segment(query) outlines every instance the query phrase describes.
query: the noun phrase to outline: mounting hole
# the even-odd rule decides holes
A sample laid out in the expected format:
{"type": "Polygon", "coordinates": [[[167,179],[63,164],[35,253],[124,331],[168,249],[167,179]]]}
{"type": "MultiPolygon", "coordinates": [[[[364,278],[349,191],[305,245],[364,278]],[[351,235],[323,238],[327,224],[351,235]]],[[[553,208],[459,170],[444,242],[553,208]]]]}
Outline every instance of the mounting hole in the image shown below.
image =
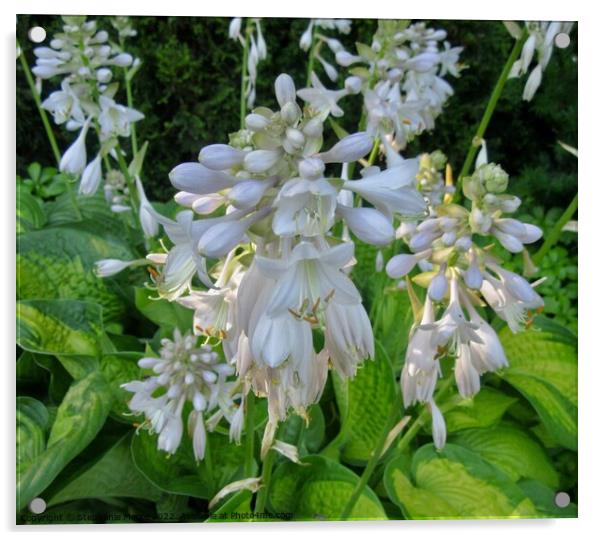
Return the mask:
{"type": "Polygon", "coordinates": [[[557,47],[562,49],[567,48],[570,44],[570,37],[568,34],[564,33],[560,33],[555,36],[555,43],[557,47]]]}
{"type": "Polygon", "coordinates": [[[557,507],[562,508],[566,508],[570,503],[570,495],[565,492],[558,492],[555,496],[555,497],[554,501],[557,507]]]}
{"type": "Polygon", "coordinates": [[[46,502],[41,498],[35,498],[29,503],[28,507],[31,512],[35,514],[42,514],[46,509],[46,502]]]}
{"type": "Polygon", "coordinates": [[[35,26],[30,29],[28,33],[28,36],[31,41],[35,43],[40,43],[44,41],[46,37],[46,32],[44,28],[39,26],[35,26]]]}

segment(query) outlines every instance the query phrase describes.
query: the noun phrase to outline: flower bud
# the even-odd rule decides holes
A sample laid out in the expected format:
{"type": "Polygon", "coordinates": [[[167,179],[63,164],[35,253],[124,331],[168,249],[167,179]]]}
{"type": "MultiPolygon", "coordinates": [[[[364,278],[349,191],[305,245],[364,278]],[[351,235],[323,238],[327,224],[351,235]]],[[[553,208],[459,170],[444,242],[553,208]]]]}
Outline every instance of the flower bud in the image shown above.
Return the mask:
{"type": "Polygon", "coordinates": [[[249,152],[244,158],[244,168],[248,171],[254,173],[261,173],[270,169],[276,165],[282,157],[282,152],[278,149],[276,150],[257,150],[249,152]]]}
{"type": "Polygon", "coordinates": [[[91,196],[95,194],[99,186],[102,176],[101,157],[99,153],[95,159],[88,164],[83,172],[79,187],[79,194],[86,196],[91,196]]]}
{"type": "Polygon", "coordinates": [[[297,103],[292,101],[285,104],[281,109],[280,114],[282,119],[286,124],[290,126],[295,125],[302,115],[302,111],[297,103]]]}
{"type": "Polygon", "coordinates": [[[211,258],[218,258],[224,256],[242,241],[248,227],[248,222],[244,220],[238,221],[224,221],[210,227],[201,237],[198,244],[199,251],[204,255],[211,258]]]}
{"type": "Polygon", "coordinates": [[[300,177],[312,180],[317,179],[322,177],[325,169],[325,166],[323,161],[317,158],[308,158],[299,162],[298,166],[300,177]]]}
{"type": "Polygon", "coordinates": [[[389,260],[386,266],[386,272],[389,277],[393,279],[398,279],[408,274],[413,269],[417,262],[417,258],[415,255],[405,254],[401,254],[393,257],[389,260]]]}
{"type": "Polygon", "coordinates": [[[198,195],[210,194],[234,185],[235,179],[223,172],[210,169],[199,163],[183,163],[175,167],[169,174],[169,178],[173,186],[178,189],[185,192],[194,193],[198,195]]]}
{"type": "Polygon", "coordinates": [[[377,210],[373,208],[355,208],[343,206],[338,206],[338,210],[353,233],[364,242],[374,245],[388,245],[394,238],[395,232],[393,227],[387,218],[377,210]]]}
{"type": "Polygon", "coordinates": [[[428,294],[430,298],[434,301],[440,301],[444,298],[447,293],[448,289],[448,281],[445,275],[445,270],[443,267],[440,271],[432,280],[428,288],[428,294]]]}
{"type": "Polygon", "coordinates": [[[455,243],[455,247],[460,251],[468,251],[472,245],[472,240],[470,236],[461,236],[455,243]]]}
{"type": "Polygon", "coordinates": [[[245,157],[245,152],[225,144],[214,144],[202,148],[199,155],[199,160],[201,164],[210,169],[217,170],[224,170],[241,164],[245,157]]]}
{"type": "Polygon", "coordinates": [[[110,277],[120,272],[126,268],[134,264],[137,261],[125,261],[117,259],[105,259],[95,262],[94,272],[98,277],[103,278],[110,277]]]}
{"type": "Polygon", "coordinates": [[[359,132],[343,138],[328,151],[318,155],[324,163],[339,163],[356,161],[367,154],[371,150],[373,142],[371,137],[365,132],[359,132]]]}
{"type": "Polygon", "coordinates": [[[357,94],[361,91],[362,81],[361,77],[354,76],[350,76],[345,79],[345,89],[351,94],[357,94]]]}
{"type": "Polygon", "coordinates": [[[264,129],[269,126],[270,122],[265,116],[258,114],[253,113],[246,116],[245,121],[247,128],[253,131],[259,131],[264,129]]]}
{"type": "Polygon", "coordinates": [[[291,77],[287,74],[280,74],[277,78],[275,82],[275,90],[277,101],[282,109],[288,102],[296,103],[296,92],[294,83],[291,77]]]}
{"type": "Polygon", "coordinates": [[[109,83],[112,77],[112,73],[110,69],[106,68],[102,68],[97,70],[96,75],[97,81],[101,83],[109,83]]]}
{"type": "Polygon", "coordinates": [[[357,56],[351,54],[344,50],[340,50],[335,55],[335,59],[338,64],[344,67],[347,67],[354,63],[358,62],[361,58],[357,56]]]}
{"type": "Polygon", "coordinates": [[[541,64],[538,64],[533,70],[529,76],[523,92],[523,99],[527,101],[531,100],[541,83],[542,77],[542,71],[541,64]]]}
{"type": "Polygon", "coordinates": [[[87,122],[82,128],[77,138],[67,150],[61,158],[59,168],[61,172],[63,172],[75,175],[80,175],[86,166],[87,157],[85,140],[89,125],[87,122]]]}
{"type": "Polygon", "coordinates": [[[445,446],[446,438],[446,427],[444,418],[441,412],[438,408],[432,399],[429,403],[432,419],[432,428],[433,442],[436,449],[441,450],[445,446]]]}
{"type": "Polygon", "coordinates": [[[120,54],[119,54],[115,57],[111,59],[111,63],[120,67],[127,67],[131,65],[133,61],[133,56],[127,53],[122,53],[120,54]]]}
{"type": "Polygon", "coordinates": [[[249,208],[256,205],[260,201],[264,194],[271,184],[269,181],[261,180],[247,180],[237,184],[228,192],[227,197],[235,207],[243,209],[249,208]]]}

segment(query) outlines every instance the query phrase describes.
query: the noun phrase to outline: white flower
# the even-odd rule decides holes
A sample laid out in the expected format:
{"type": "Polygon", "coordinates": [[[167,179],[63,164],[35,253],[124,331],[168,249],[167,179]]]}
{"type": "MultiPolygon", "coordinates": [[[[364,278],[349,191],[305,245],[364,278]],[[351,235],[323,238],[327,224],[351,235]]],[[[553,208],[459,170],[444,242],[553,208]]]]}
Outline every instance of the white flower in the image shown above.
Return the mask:
{"type": "Polygon", "coordinates": [[[365,132],[359,132],[354,134],[346,136],[333,146],[329,151],[319,154],[318,157],[325,163],[340,163],[357,161],[371,150],[373,142],[372,138],[365,132]]]}
{"type": "Polygon", "coordinates": [[[115,275],[120,272],[126,268],[130,267],[139,262],[137,261],[125,261],[117,259],[105,259],[96,261],[94,271],[97,276],[101,278],[109,277],[115,275]]]}
{"type": "Polygon", "coordinates": [[[149,238],[155,237],[159,231],[159,225],[155,216],[156,213],[147,198],[141,181],[139,177],[135,177],[138,194],[140,200],[139,215],[141,227],[146,237],[149,238]]]}
{"type": "Polygon", "coordinates": [[[429,407],[431,412],[432,420],[432,427],[433,441],[436,448],[440,450],[445,446],[446,438],[446,427],[444,418],[441,412],[434,401],[432,399],[429,403],[429,407]]]}
{"type": "Polygon", "coordinates": [[[241,396],[236,393],[237,383],[228,381],[227,377],[233,374],[233,368],[227,364],[221,363],[217,354],[207,345],[197,346],[197,338],[189,334],[183,335],[176,329],[173,340],[163,339],[160,357],[145,357],[138,361],[139,367],[152,371],[152,375],[141,381],[132,381],[121,386],[134,394],[129,403],[129,407],[134,413],[144,415],[147,421],[142,425],[159,434],[156,447],[170,454],[175,453],[180,445],[183,434],[183,422],[182,415],[187,401],[192,405],[187,421],[188,433],[192,440],[193,452],[197,460],[202,460],[205,453],[207,424],[204,416],[216,411],[219,417],[232,418],[238,409],[234,400],[241,396]],[[162,389],[163,393],[155,397],[157,389],[162,389]]]}
{"type": "Polygon", "coordinates": [[[297,94],[302,100],[306,101],[313,110],[317,113],[326,117],[331,114],[334,118],[343,116],[344,112],[338,105],[339,100],[349,94],[348,89],[334,90],[329,90],[323,85],[313,70],[311,76],[312,87],[299,90],[297,94]]]}
{"type": "Polygon", "coordinates": [[[79,187],[79,194],[86,196],[91,196],[95,194],[100,184],[102,177],[101,156],[99,153],[86,167],[83,172],[79,187]]]}
{"type": "Polygon", "coordinates": [[[373,205],[385,215],[392,218],[393,214],[399,214],[407,219],[419,216],[424,216],[426,211],[426,204],[424,199],[416,190],[413,184],[418,168],[416,159],[404,160],[400,165],[371,174],[365,176],[360,180],[349,180],[344,183],[344,188],[356,193],[373,205]]]}
{"type": "Polygon", "coordinates": [[[229,25],[229,36],[230,38],[235,40],[239,38],[240,36],[241,25],[242,23],[242,18],[238,17],[234,17],[231,21],[229,25]]]}
{"type": "Polygon", "coordinates": [[[116,103],[114,100],[104,96],[100,96],[99,103],[101,110],[98,119],[100,127],[102,140],[110,137],[119,136],[126,137],[130,135],[131,128],[131,124],[144,118],[143,114],[136,110],[116,103]]]}
{"type": "Polygon", "coordinates": [[[86,149],[86,137],[89,126],[89,121],[86,121],[81,130],[78,136],[72,144],[63,155],[60,161],[59,169],[63,172],[78,176],[83,172],[86,165],[87,158],[86,149]]]}
{"type": "Polygon", "coordinates": [[[372,245],[383,246],[392,242],[395,237],[395,231],[390,220],[375,208],[366,208],[362,207],[358,208],[349,207],[338,204],[337,211],[343,218],[346,224],[355,235],[363,241],[372,245]]]}

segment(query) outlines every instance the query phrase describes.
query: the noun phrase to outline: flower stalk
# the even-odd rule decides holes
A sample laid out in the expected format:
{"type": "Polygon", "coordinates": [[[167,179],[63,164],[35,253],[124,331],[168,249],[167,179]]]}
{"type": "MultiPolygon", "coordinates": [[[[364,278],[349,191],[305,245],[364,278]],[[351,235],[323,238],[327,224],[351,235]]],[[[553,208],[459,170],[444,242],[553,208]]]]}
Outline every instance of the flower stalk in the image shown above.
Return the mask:
{"type": "Polygon", "coordinates": [[[549,250],[555,245],[559,238],[564,227],[573,216],[577,209],[578,205],[578,194],[575,194],[574,198],[556,223],[553,229],[547,236],[543,244],[532,258],[534,264],[539,265],[549,250]]]}
{"type": "Polygon", "coordinates": [[[513,65],[519,55],[528,36],[526,29],[522,34],[520,38],[516,40],[508,58],[490,96],[488,103],[480,122],[460,172],[458,176],[454,199],[458,201],[462,193],[461,189],[463,180],[467,176],[472,165],[485,133],[500,97],[510,74],[513,65]]]}

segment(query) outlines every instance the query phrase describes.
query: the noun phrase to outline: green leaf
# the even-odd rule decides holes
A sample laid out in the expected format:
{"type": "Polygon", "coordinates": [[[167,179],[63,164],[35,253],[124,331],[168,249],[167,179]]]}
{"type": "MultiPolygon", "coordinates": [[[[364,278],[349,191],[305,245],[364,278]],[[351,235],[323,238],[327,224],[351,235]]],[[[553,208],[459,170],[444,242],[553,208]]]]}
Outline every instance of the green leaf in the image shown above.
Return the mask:
{"type": "Polygon", "coordinates": [[[182,495],[186,495],[207,500],[210,496],[209,486],[201,481],[200,474],[201,465],[195,464],[191,450],[184,440],[175,454],[170,455],[157,449],[157,437],[149,434],[147,430],[139,430],[131,440],[131,450],[133,461],[136,467],[148,481],[155,486],[165,492],[182,495]]]}
{"type": "Polygon", "coordinates": [[[100,353],[98,341],[103,331],[102,324],[102,310],[100,306],[92,303],[73,300],[28,300],[17,303],[17,342],[23,349],[37,353],[59,355],[73,355],[96,356],[100,353]]]}
{"type": "Polygon", "coordinates": [[[135,293],[135,300],[136,308],[146,317],[157,325],[167,330],[173,330],[174,328],[185,329],[191,328],[193,323],[193,311],[185,308],[174,302],[170,302],[167,300],[153,297],[153,292],[144,288],[136,288],[135,293]]]}
{"type": "MultiPolygon", "coordinates": [[[[507,329],[500,331],[500,338],[506,352],[510,366],[501,374],[502,378],[516,388],[531,404],[538,414],[550,434],[559,445],[573,450],[577,449],[577,355],[575,346],[569,343],[566,332],[551,332],[535,329],[514,335],[507,329]]],[[[551,325],[546,323],[549,330],[551,325]]],[[[542,321],[540,317],[538,324],[542,321]]]]}
{"type": "Polygon", "coordinates": [[[23,189],[17,189],[17,234],[42,228],[46,222],[46,217],[44,213],[42,205],[38,199],[23,189]]]}
{"type": "Polygon", "coordinates": [[[85,227],[91,232],[104,235],[111,235],[118,238],[124,234],[124,225],[117,215],[111,211],[101,190],[92,197],[77,197],[78,207],[83,220],[78,216],[69,193],[65,193],[55,200],[46,204],[48,223],[52,226],[61,226],[73,224],[79,229],[85,227]]]}
{"type": "MultiPolygon", "coordinates": [[[[275,512],[292,513],[294,520],[338,520],[359,479],[357,475],[339,463],[320,456],[309,456],[302,459],[302,464],[298,465],[288,461],[283,463],[274,473],[269,491],[269,507],[275,512]]],[[[386,515],[378,498],[370,488],[366,487],[360,496],[349,519],[367,520],[372,519],[386,519],[386,515]]]]}
{"type": "Polygon", "coordinates": [[[22,467],[34,461],[38,455],[42,453],[45,447],[45,433],[49,419],[48,412],[43,403],[31,397],[17,396],[16,421],[16,459],[18,467],[22,467]]]}
{"type": "Polygon", "coordinates": [[[309,425],[305,426],[305,421],[300,415],[290,415],[288,419],[282,424],[278,438],[283,441],[298,447],[301,456],[317,452],[321,446],[325,435],[325,421],[320,406],[316,404],[310,407],[307,412],[309,419],[309,425]]]}
{"type": "Polygon", "coordinates": [[[47,502],[51,506],[68,501],[80,499],[116,497],[129,497],[157,501],[161,499],[162,493],[142,476],[133,464],[130,449],[132,433],[128,433],[123,437],[83,473],[76,476],[53,495],[47,502]]]}
{"type": "Polygon", "coordinates": [[[337,403],[341,416],[341,431],[332,445],[341,447],[342,453],[341,458],[350,463],[363,463],[369,459],[386,423],[390,421],[392,408],[396,401],[396,387],[395,378],[387,354],[380,343],[376,341],[376,353],[374,361],[366,360],[359,369],[354,379],[350,380],[344,380],[337,375],[333,375],[333,380],[337,403]]]}
{"type": "Polygon", "coordinates": [[[170,455],[157,448],[157,436],[149,434],[148,430],[140,430],[132,440],[131,449],[134,462],[139,471],[153,484],[162,490],[170,493],[190,496],[205,499],[209,499],[223,486],[237,479],[243,478],[242,473],[244,466],[244,446],[230,443],[228,437],[213,433],[208,433],[208,443],[211,455],[211,466],[207,466],[207,459],[197,463],[194,458],[190,438],[184,433],[180,446],[174,455],[170,455]]]}
{"type": "MultiPolygon", "coordinates": [[[[445,413],[446,427],[449,434],[463,429],[483,427],[488,427],[498,423],[501,419],[509,407],[517,401],[517,398],[511,397],[503,393],[488,387],[484,387],[471,399],[466,399],[462,400],[452,409],[445,413]]],[[[445,401],[442,406],[445,410],[447,405],[445,401]]]]}
{"type": "MultiPolygon", "coordinates": [[[[111,281],[98,278],[94,273],[94,265],[99,259],[112,258],[130,260],[134,258],[131,250],[116,237],[102,237],[84,230],[65,228],[48,228],[19,235],[18,240],[17,265],[17,297],[21,299],[59,299],[63,298],[83,300],[97,303],[103,307],[103,313],[106,320],[118,320],[125,312],[124,304],[111,281]]],[[[100,224],[94,224],[95,230],[100,230],[100,224]]]]}
{"type": "Polygon", "coordinates": [[[98,372],[92,372],[84,378],[73,383],[59,407],[47,441],[45,450],[37,456],[34,461],[26,465],[17,467],[17,499],[18,509],[22,508],[48,487],[65,466],[87,446],[94,438],[104,423],[109,411],[110,401],[110,390],[102,375],[98,372]]]}
{"type": "Polygon", "coordinates": [[[555,503],[556,492],[544,484],[535,480],[521,480],[518,484],[521,489],[529,496],[542,516],[551,518],[566,517],[572,518],[577,517],[577,505],[573,503],[564,508],[559,508],[555,503]]]}
{"type": "Polygon", "coordinates": [[[111,411],[120,421],[132,424],[131,412],[127,404],[132,397],[132,393],[127,391],[121,387],[122,384],[139,379],[141,375],[141,371],[137,364],[137,360],[141,357],[141,354],[121,353],[110,354],[103,356],[100,363],[100,368],[111,389],[112,399],[111,411]]]}
{"type": "Polygon", "coordinates": [[[503,424],[498,426],[486,429],[471,429],[462,431],[452,438],[451,441],[472,451],[490,463],[496,466],[509,476],[511,480],[516,482],[521,478],[528,478],[540,481],[551,488],[557,488],[559,483],[558,475],[545,452],[539,444],[525,432],[514,426],[507,424],[503,424]]]}
{"type": "Polygon", "coordinates": [[[449,519],[525,517],[538,517],[537,512],[533,504],[519,488],[500,470],[484,461],[476,454],[453,444],[447,444],[442,451],[437,452],[432,444],[420,448],[413,457],[412,472],[409,478],[403,471],[403,465],[398,458],[391,461],[386,468],[384,478],[385,486],[391,500],[397,504],[408,519],[449,519]]]}

